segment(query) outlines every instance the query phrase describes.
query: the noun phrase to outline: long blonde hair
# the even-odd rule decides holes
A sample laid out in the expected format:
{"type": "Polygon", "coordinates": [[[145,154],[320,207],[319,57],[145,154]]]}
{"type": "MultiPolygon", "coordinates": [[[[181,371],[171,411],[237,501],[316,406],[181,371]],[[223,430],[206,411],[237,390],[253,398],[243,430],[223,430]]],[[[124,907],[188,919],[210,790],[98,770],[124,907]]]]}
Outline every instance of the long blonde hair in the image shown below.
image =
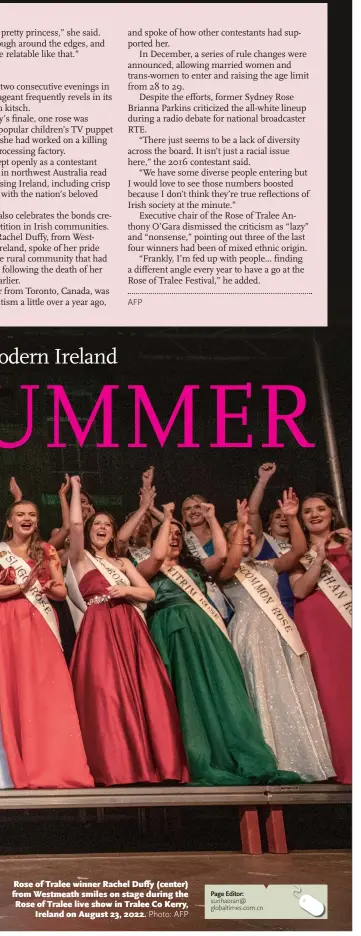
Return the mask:
{"type": "MultiPolygon", "coordinates": [[[[36,562],[44,557],[44,549],[39,530],[37,526],[31,536],[29,546],[29,557],[36,562]]],[[[39,514],[37,506],[32,502],[26,499],[19,500],[11,505],[6,514],[4,531],[3,532],[3,541],[9,541],[12,537],[12,528],[8,526],[8,521],[11,518],[14,508],[20,505],[29,504],[35,508],[37,515],[38,523],[39,521],[39,514]]]]}

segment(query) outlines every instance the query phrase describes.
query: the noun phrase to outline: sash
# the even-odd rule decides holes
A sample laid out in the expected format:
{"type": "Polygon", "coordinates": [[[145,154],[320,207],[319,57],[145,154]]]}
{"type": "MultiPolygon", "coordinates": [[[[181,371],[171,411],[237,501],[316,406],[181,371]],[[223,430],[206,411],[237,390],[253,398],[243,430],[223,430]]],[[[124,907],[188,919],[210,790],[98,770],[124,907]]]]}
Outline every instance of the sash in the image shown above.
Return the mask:
{"type": "MultiPolygon", "coordinates": [[[[352,589],[329,559],[325,559],[322,564],[320,576],[316,585],[331,602],[341,615],[350,627],[352,627],[352,589]]],[[[317,555],[315,551],[310,549],[300,561],[307,571],[312,565],[317,555]]]]}
{"type": "MultiPolygon", "coordinates": [[[[57,619],[55,613],[46,596],[38,579],[36,579],[30,588],[23,594],[39,612],[50,628],[61,648],[61,642],[59,629],[57,619]]],[[[31,567],[22,559],[13,553],[5,541],[0,544],[0,565],[5,569],[12,567],[16,574],[16,584],[20,585],[24,583],[31,571],[31,567]]]]}
{"type": "MultiPolygon", "coordinates": [[[[85,554],[92,563],[100,572],[108,582],[111,585],[118,585],[129,586],[130,582],[127,576],[123,573],[111,563],[102,558],[96,557],[86,550],[85,549],[85,554]]],[[[146,623],[143,611],[147,608],[147,603],[138,602],[129,597],[126,599],[135,609],[145,624],[146,623]]]]}
{"type": "MultiPolygon", "coordinates": [[[[232,606],[227,600],[218,585],[213,582],[206,582],[206,588],[208,596],[224,619],[228,618],[228,608],[233,617],[234,611],[232,606]]],[[[197,538],[191,531],[186,531],[184,535],[184,539],[189,551],[193,556],[201,561],[209,557],[197,538]]]]}
{"type": "Polygon", "coordinates": [[[235,577],[243,586],[260,608],[262,609],[297,656],[301,656],[306,650],[294,622],[289,616],[283,606],[278,596],[267,580],[259,570],[258,565],[256,566],[252,563],[241,562],[239,571],[235,573],[235,577]]]}
{"type": "Polygon", "coordinates": [[[72,617],[76,633],[78,633],[82,622],[83,616],[87,608],[87,606],[80,592],[70,561],[68,560],[67,566],[64,578],[68,591],[67,603],[72,617]]]}
{"type": "Polygon", "coordinates": [[[206,552],[203,547],[200,543],[198,539],[192,531],[185,531],[184,536],[184,540],[190,552],[194,557],[202,560],[208,557],[206,552]]]}
{"type": "Polygon", "coordinates": [[[267,533],[264,533],[264,538],[269,544],[272,548],[278,557],[279,557],[291,550],[291,543],[289,542],[276,540],[274,537],[267,533]]]}
{"type": "Polygon", "coordinates": [[[137,565],[146,559],[148,559],[151,554],[151,549],[144,547],[138,547],[140,548],[133,547],[129,547],[129,551],[132,557],[135,561],[137,565]]]}
{"type": "Polygon", "coordinates": [[[228,640],[230,640],[225,624],[221,616],[214,606],[210,604],[205,596],[183,567],[176,565],[167,569],[161,568],[161,571],[192,599],[211,619],[217,626],[228,640]]]}

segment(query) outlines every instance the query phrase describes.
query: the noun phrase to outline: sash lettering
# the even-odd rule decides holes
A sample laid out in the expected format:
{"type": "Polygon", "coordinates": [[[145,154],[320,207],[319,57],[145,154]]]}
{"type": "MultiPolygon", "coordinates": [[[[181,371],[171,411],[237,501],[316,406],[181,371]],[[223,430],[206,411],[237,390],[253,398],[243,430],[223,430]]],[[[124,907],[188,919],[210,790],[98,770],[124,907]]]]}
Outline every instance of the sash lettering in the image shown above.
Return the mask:
{"type": "Polygon", "coordinates": [[[237,579],[267,616],[296,655],[301,656],[306,650],[294,622],[289,616],[285,610],[278,596],[267,580],[260,571],[259,567],[262,563],[249,563],[241,562],[239,571],[234,574],[237,579]]]}
{"type": "MultiPolygon", "coordinates": [[[[317,586],[330,601],[338,611],[350,627],[352,627],[352,587],[348,585],[343,577],[329,559],[325,559],[322,564],[320,576],[318,580],[317,586]]],[[[307,570],[311,567],[317,554],[314,550],[310,550],[300,561],[303,566],[307,570]]]]}
{"type": "Polygon", "coordinates": [[[148,559],[151,554],[151,550],[146,547],[140,547],[138,548],[134,547],[130,547],[129,551],[132,557],[138,565],[138,564],[147,559],[148,559]]]}
{"type": "Polygon", "coordinates": [[[291,543],[286,541],[280,541],[275,539],[274,537],[267,533],[264,533],[264,538],[269,544],[272,548],[277,556],[278,558],[288,552],[291,548],[291,543]]]}
{"type": "Polygon", "coordinates": [[[192,599],[211,619],[218,627],[229,641],[230,639],[226,627],[222,618],[218,611],[211,605],[193,580],[182,567],[176,565],[166,569],[162,567],[161,571],[192,599]]]}
{"type": "MultiPolygon", "coordinates": [[[[234,609],[230,603],[225,597],[223,593],[216,583],[212,582],[206,582],[206,588],[208,596],[224,619],[227,619],[229,610],[232,616],[234,613],[234,609]]],[[[197,538],[194,533],[190,531],[185,532],[184,539],[189,551],[193,556],[201,561],[209,557],[197,538]]]]}
{"type": "MultiPolygon", "coordinates": [[[[59,629],[55,613],[46,596],[39,581],[36,579],[28,590],[22,594],[25,596],[40,613],[61,646],[61,642],[59,629]]],[[[16,584],[22,585],[30,574],[31,568],[26,561],[15,555],[11,550],[6,542],[0,543],[0,564],[4,569],[12,567],[16,574],[16,584]]]]}

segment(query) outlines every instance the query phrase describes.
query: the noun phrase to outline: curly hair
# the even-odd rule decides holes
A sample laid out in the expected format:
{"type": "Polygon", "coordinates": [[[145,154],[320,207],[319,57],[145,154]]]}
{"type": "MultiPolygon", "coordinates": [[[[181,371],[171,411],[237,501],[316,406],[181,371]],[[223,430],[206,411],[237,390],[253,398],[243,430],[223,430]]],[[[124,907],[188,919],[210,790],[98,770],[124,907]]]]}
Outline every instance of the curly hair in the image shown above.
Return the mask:
{"type": "Polygon", "coordinates": [[[36,562],[44,558],[44,545],[42,541],[38,527],[39,519],[39,512],[37,506],[32,502],[26,499],[22,499],[14,503],[10,506],[6,514],[5,521],[5,525],[3,533],[3,541],[9,541],[12,537],[12,528],[8,526],[8,520],[10,520],[13,512],[16,507],[23,505],[30,505],[35,508],[37,515],[37,526],[31,536],[28,549],[29,557],[36,562]]]}
{"type": "Polygon", "coordinates": [[[118,558],[119,553],[117,541],[117,525],[113,516],[109,513],[105,511],[99,511],[88,518],[84,526],[84,548],[93,555],[95,555],[95,550],[91,542],[90,535],[92,527],[96,518],[101,515],[106,517],[111,521],[112,527],[112,538],[106,548],[107,555],[114,558],[118,558]]]}

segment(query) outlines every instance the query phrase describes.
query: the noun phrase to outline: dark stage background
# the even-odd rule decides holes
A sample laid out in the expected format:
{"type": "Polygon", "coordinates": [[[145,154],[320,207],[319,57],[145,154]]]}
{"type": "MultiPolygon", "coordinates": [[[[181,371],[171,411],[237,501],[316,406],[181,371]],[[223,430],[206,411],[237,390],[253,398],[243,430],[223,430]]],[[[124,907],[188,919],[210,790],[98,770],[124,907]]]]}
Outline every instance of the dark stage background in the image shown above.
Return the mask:
{"type": "MultiPolygon", "coordinates": [[[[9,476],[14,473],[26,497],[36,500],[41,510],[42,535],[60,522],[57,493],[64,471],[81,474],[84,487],[95,497],[96,506],[112,510],[119,522],[137,505],[141,473],[150,463],[156,466],[157,503],[176,499],[178,516],[183,497],[198,491],[215,503],[221,522],[234,517],[236,496],[249,496],[260,462],[274,459],[278,467],[264,501],[265,512],[272,507],[282,488],[292,483],[300,497],[316,490],[331,490],[314,359],[312,329],[218,329],[130,328],[100,329],[87,333],[80,329],[0,329],[0,352],[9,354],[16,345],[20,351],[46,351],[52,361],[56,346],[64,351],[109,351],[116,345],[118,365],[0,365],[0,438],[9,441],[20,438],[25,428],[25,392],[19,390],[20,384],[40,384],[40,390],[34,393],[34,428],[32,437],[22,448],[1,450],[2,482],[0,496],[2,517],[11,500],[8,490],[9,476]],[[60,440],[68,444],[63,450],[46,448],[52,437],[52,392],[46,392],[47,383],[63,384],[80,422],[85,425],[103,384],[119,384],[120,389],[114,392],[113,440],[119,442],[119,449],[98,449],[95,443],[101,441],[102,419],[99,415],[81,449],[65,417],[60,440]],[[127,448],[134,437],[134,392],[126,388],[135,383],[144,384],[163,428],[167,423],[184,384],[199,384],[201,389],[195,393],[194,441],[201,443],[199,449],[179,449],[176,443],[182,440],[183,415],[181,411],[162,450],[145,413],[142,419],[142,441],[149,445],[144,449],[127,448]],[[216,438],[216,393],[209,390],[210,384],[240,384],[252,382],[252,398],[248,402],[248,430],[253,436],[253,449],[210,449],[216,438]],[[284,449],[261,448],[267,439],[268,395],[260,386],[272,384],[296,384],[305,391],[309,405],[298,424],[308,440],[317,443],[314,449],[301,449],[283,423],[278,435],[284,449]]],[[[320,330],[317,335],[323,351],[347,501],[350,507],[351,466],[350,409],[350,338],[347,327],[334,323],[332,328],[320,330]]],[[[227,440],[245,439],[247,433],[238,420],[229,420],[227,440]]],[[[228,393],[227,410],[237,412],[246,401],[244,394],[228,393]]],[[[294,398],[287,394],[286,412],[294,398]]]]}

